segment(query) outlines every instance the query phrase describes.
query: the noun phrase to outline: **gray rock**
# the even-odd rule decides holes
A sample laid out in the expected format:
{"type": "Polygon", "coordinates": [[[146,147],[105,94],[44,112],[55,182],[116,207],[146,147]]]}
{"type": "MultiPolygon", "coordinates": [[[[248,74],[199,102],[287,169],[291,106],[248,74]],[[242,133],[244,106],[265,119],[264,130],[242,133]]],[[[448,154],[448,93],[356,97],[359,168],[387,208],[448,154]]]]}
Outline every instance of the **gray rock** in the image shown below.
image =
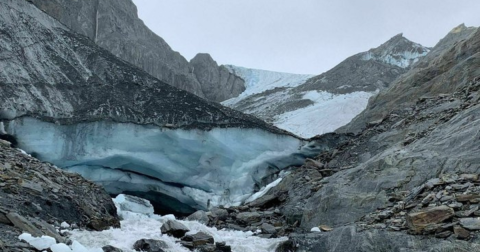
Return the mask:
{"type": "Polygon", "coordinates": [[[465,228],[471,230],[480,230],[480,218],[460,218],[460,225],[465,228]]]}
{"type": "MultiPolygon", "coordinates": [[[[440,239],[410,235],[399,232],[395,232],[380,230],[357,232],[355,227],[351,226],[336,228],[336,229],[330,232],[320,233],[312,233],[305,235],[292,235],[290,239],[295,244],[296,250],[290,251],[304,252],[319,252],[323,251],[336,252],[346,252],[389,251],[429,252],[440,251],[468,251],[480,249],[480,245],[459,241],[454,243],[440,239]]],[[[279,251],[288,251],[290,250],[276,250],[279,251]]]]}
{"type": "Polygon", "coordinates": [[[189,230],[186,226],[179,222],[174,220],[169,220],[164,224],[162,225],[161,230],[162,234],[165,234],[170,235],[177,238],[180,238],[184,236],[186,232],[190,231],[189,230]]]}
{"type": "Polygon", "coordinates": [[[190,221],[197,221],[201,223],[206,224],[208,223],[209,219],[206,212],[202,210],[199,210],[194,213],[188,216],[186,219],[190,221]]]}
{"type": "Polygon", "coordinates": [[[150,239],[142,239],[137,241],[136,241],[133,246],[133,250],[134,249],[138,251],[151,252],[166,252],[166,249],[168,249],[168,247],[166,243],[162,241],[158,240],[150,239]]]}
{"type": "Polygon", "coordinates": [[[277,233],[276,228],[272,225],[267,223],[263,223],[261,226],[261,229],[263,233],[270,234],[275,234],[277,233]]]}
{"type": "Polygon", "coordinates": [[[200,53],[190,60],[190,64],[193,68],[193,71],[202,88],[203,93],[207,99],[219,102],[234,97],[236,97],[245,90],[245,84],[244,80],[232,73],[226,68],[223,66],[218,66],[209,54],[200,53]]]}
{"type": "Polygon", "coordinates": [[[262,217],[258,212],[242,212],[237,215],[237,222],[241,224],[248,225],[252,225],[250,224],[255,223],[261,221],[262,217]]]}
{"type": "Polygon", "coordinates": [[[228,215],[228,211],[224,209],[220,208],[212,208],[210,211],[212,215],[215,219],[221,220],[223,221],[227,219],[228,215]]]}

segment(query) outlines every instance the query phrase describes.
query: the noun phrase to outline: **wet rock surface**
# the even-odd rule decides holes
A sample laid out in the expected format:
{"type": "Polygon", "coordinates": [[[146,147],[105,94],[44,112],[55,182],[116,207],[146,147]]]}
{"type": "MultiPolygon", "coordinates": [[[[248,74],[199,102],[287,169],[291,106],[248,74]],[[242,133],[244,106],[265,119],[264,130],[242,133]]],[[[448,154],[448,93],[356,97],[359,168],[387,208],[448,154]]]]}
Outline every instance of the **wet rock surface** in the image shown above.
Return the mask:
{"type": "Polygon", "coordinates": [[[62,222],[72,223],[79,227],[97,230],[103,230],[112,227],[119,227],[119,222],[114,205],[110,197],[103,189],[75,174],[67,173],[47,163],[41,162],[17,149],[11,148],[10,143],[0,139],[0,240],[6,249],[2,251],[20,251],[24,248],[29,249],[28,245],[18,240],[18,236],[24,232],[37,236],[47,235],[53,237],[59,242],[65,242],[66,238],[57,232],[53,225],[59,227],[62,222]]]}

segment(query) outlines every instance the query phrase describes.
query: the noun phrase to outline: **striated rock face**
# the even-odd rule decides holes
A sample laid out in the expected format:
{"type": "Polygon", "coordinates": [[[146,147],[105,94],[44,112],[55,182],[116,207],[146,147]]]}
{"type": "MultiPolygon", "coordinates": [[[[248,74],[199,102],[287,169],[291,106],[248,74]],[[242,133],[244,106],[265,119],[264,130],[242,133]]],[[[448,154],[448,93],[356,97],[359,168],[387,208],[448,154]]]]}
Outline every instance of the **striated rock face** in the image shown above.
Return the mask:
{"type": "Polygon", "coordinates": [[[198,54],[189,62],[193,68],[193,72],[202,87],[202,91],[207,99],[214,101],[220,102],[239,95],[245,90],[245,83],[243,79],[230,72],[225,66],[218,66],[209,54],[198,54]]]}
{"type": "MultiPolygon", "coordinates": [[[[209,80],[198,76],[193,72],[194,68],[186,59],[177,52],[173,51],[163,39],[154,33],[138,18],[136,6],[131,0],[87,0],[83,1],[57,0],[31,0],[33,4],[74,31],[88,37],[98,45],[120,58],[131,63],[164,82],[202,97],[215,101],[221,101],[236,96],[239,89],[234,89],[228,86],[223,86],[224,82],[201,82],[209,80]]],[[[231,83],[240,88],[243,82],[235,76],[231,76],[231,83]]],[[[222,78],[229,78],[222,67],[217,67],[209,70],[223,73],[222,78]]]]}

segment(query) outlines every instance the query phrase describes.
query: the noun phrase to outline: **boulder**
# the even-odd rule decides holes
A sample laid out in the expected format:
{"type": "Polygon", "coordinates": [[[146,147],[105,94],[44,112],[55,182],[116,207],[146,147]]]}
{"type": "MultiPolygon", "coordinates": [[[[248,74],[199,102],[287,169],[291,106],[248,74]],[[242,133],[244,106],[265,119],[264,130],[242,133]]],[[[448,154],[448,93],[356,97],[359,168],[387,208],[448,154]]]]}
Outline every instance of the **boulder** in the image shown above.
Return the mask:
{"type": "Polygon", "coordinates": [[[261,221],[262,217],[261,216],[258,212],[242,212],[237,215],[237,221],[241,224],[249,225],[249,224],[261,221]]]}
{"type": "Polygon", "coordinates": [[[133,246],[133,250],[134,249],[138,251],[151,252],[165,252],[168,247],[166,243],[162,241],[150,239],[140,239],[142,240],[138,240],[133,246]]]}
{"type": "Polygon", "coordinates": [[[437,206],[439,207],[434,207],[421,210],[418,212],[408,214],[406,220],[407,220],[407,224],[410,230],[415,233],[420,233],[423,231],[431,230],[433,227],[454,216],[454,211],[452,208],[445,206],[437,206]]]}
{"type": "Polygon", "coordinates": [[[212,216],[218,220],[220,220],[225,221],[228,217],[228,211],[224,209],[220,208],[214,208],[210,211],[212,215],[212,216]]]}
{"type": "Polygon", "coordinates": [[[264,223],[261,225],[261,229],[263,233],[270,234],[275,234],[277,232],[274,226],[270,224],[266,223],[264,223]]]}
{"type": "Polygon", "coordinates": [[[186,226],[177,221],[173,220],[169,220],[164,224],[162,225],[161,230],[162,234],[165,234],[173,236],[177,238],[180,238],[184,236],[189,230],[186,226]]]}
{"type": "Polygon", "coordinates": [[[480,230],[480,218],[461,218],[460,221],[460,225],[464,228],[471,230],[480,230]]]}
{"type": "Polygon", "coordinates": [[[227,243],[223,242],[217,242],[216,244],[215,242],[216,252],[232,252],[231,248],[232,247],[225,244],[227,243]]]}
{"type": "Polygon", "coordinates": [[[203,232],[198,232],[198,233],[191,235],[187,235],[182,238],[182,241],[188,242],[192,244],[194,248],[196,248],[203,245],[210,244],[214,244],[214,238],[210,235],[203,232]]]}
{"type": "Polygon", "coordinates": [[[209,220],[209,219],[205,211],[201,210],[199,210],[194,213],[188,216],[186,219],[190,221],[197,221],[203,224],[207,224],[209,220]]]}
{"type": "Polygon", "coordinates": [[[464,228],[459,226],[455,226],[454,229],[454,233],[457,237],[459,239],[465,240],[469,238],[470,236],[470,232],[464,228]]]}
{"type": "Polygon", "coordinates": [[[102,250],[105,252],[122,252],[124,251],[120,249],[109,245],[102,247],[102,250]]]}

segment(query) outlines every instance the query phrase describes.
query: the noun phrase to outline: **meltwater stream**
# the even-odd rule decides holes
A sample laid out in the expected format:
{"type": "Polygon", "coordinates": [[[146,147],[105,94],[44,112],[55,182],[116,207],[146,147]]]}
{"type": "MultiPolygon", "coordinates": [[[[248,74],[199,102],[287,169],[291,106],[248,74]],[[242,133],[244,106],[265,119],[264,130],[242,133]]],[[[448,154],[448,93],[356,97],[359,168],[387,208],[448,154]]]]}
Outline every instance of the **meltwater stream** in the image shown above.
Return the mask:
{"type": "MultiPolygon", "coordinates": [[[[87,252],[94,252],[96,248],[100,248],[107,245],[115,246],[126,252],[135,251],[132,247],[135,242],[141,239],[152,239],[164,241],[169,247],[166,251],[177,252],[189,252],[188,248],[182,247],[178,242],[180,240],[160,233],[160,227],[167,221],[176,218],[172,215],[161,216],[153,214],[153,208],[145,207],[129,201],[123,195],[119,195],[114,200],[118,210],[119,216],[124,219],[121,222],[121,228],[114,229],[114,228],[101,232],[83,231],[78,230],[72,231],[71,239],[80,243],[91,250],[87,252]],[[128,209],[133,211],[126,211],[128,209]]],[[[284,238],[266,239],[255,236],[253,232],[246,232],[226,230],[219,230],[216,228],[208,227],[196,221],[179,221],[191,230],[186,234],[194,234],[201,231],[210,235],[214,238],[215,242],[223,242],[232,247],[232,251],[237,252],[261,252],[274,251],[278,244],[288,239],[284,238]]]]}

